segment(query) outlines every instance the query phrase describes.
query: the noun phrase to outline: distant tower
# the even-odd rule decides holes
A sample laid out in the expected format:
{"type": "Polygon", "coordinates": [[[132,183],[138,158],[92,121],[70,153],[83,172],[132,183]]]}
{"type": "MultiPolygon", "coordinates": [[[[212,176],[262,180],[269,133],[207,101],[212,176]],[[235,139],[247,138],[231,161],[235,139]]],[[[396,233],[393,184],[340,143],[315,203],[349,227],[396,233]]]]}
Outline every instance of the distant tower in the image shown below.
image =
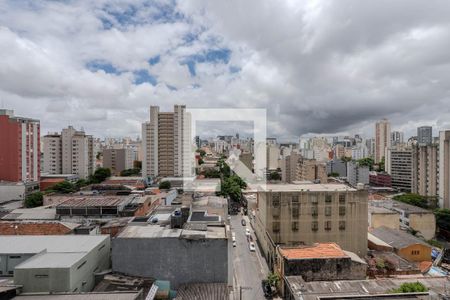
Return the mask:
{"type": "Polygon", "coordinates": [[[375,163],[379,163],[385,155],[385,150],[391,146],[391,128],[390,123],[387,119],[383,119],[379,121],[378,121],[375,126],[375,156],[374,154],[375,163]]]}

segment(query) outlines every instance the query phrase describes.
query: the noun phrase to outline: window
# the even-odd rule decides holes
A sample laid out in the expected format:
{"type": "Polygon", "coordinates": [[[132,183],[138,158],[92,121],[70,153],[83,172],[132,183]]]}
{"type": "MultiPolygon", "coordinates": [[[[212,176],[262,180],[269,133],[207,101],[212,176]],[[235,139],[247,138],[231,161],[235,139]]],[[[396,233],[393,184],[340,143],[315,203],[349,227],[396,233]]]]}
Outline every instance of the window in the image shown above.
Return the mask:
{"type": "Polygon", "coordinates": [[[327,203],[331,203],[332,201],[332,196],[330,194],[326,194],[325,197],[325,202],[327,203]]]}
{"type": "Polygon", "coordinates": [[[345,222],[346,221],[339,221],[339,230],[345,230],[345,224],[346,226],[345,222]]]}
{"type": "Polygon", "coordinates": [[[311,208],[311,214],[312,216],[317,217],[318,215],[318,205],[312,205],[311,208]]]}
{"type": "Polygon", "coordinates": [[[326,206],[325,209],[325,216],[331,216],[332,212],[332,207],[330,206],[326,206]]]}
{"type": "Polygon", "coordinates": [[[325,230],[329,231],[330,229],[331,231],[331,221],[325,221],[325,225],[324,223],[325,227],[325,230]]]}
{"type": "Polygon", "coordinates": [[[275,209],[276,208],[280,207],[280,196],[278,195],[274,195],[272,198],[272,205],[275,209]]]}
{"type": "Polygon", "coordinates": [[[298,218],[300,214],[300,207],[298,204],[295,206],[293,206],[292,211],[292,217],[294,218],[298,218]]]}
{"type": "Polygon", "coordinates": [[[11,259],[20,259],[21,257],[22,256],[12,255],[8,257],[11,259]]]}
{"type": "Polygon", "coordinates": [[[105,247],[105,244],[104,244],[97,250],[100,251],[105,247]]]}
{"type": "Polygon", "coordinates": [[[37,274],[36,273],[35,278],[48,278],[48,275],[46,274],[37,274]]]}
{"type": "Polygon", "coordinates": [[[341,216],[345,216],[346,212],[346,207],[344,206],[339,206],[339,215],[341,216]]]}
{"type": "Polygon", "coordinates": [[[418,250],[412,250],[411,253],[413,255],[419,255],[420,253],[420,251],[418,250]]]}
{"type": "Polygon", "coordinates": [[[272,225],[272,231],[275,232],[280,232],[280,223],[278,222],[273,222],[272,225]]]}
{"type": "Polygon", "coordinates": [[[318,231],[318,223],[317,221],[313,221],[311,224],[311,227],[312,231],[318,231]]]}
{"type": "Polygon", "coordinates": [[[293,223],[292,221],[292,231],[298,231],[298,222],[294,221],[293,223]]]}

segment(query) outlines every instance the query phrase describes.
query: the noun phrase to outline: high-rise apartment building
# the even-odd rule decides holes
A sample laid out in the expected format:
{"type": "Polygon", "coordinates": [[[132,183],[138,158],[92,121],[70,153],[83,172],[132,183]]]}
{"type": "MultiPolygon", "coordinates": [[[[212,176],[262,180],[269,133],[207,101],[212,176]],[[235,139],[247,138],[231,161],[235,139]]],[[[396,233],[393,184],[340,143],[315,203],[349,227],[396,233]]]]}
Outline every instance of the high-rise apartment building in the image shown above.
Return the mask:
{"type": "Polygon", "coordinates": [[[413,188],[412,192],[425,196],[438,196],[438,168],[439,150],[437,144],[418,144],[413,146],[413,188]]]}
{"type": "Polygon", "coordinates": [[[133,168],[133,164],[135,156],[135,154],[132,149],[126,148],[120,149],[107,149],[103,150],[103,167],[110,169],[112,174],[119,175],[122,171],[133,168]]]}
{"type": "Polygon", "coordinates": [[[386,118],[376,123],[375,130],[375,148],[374,159],[375,163],[379,163],[385,155],[385,152],[387,148],[391,147],[391,127],[389,122],[386,118]]]}
{"type": "Polygon", "coordinates": [[[388,148],[386,152],[385,167],[387,173],[391,175],[392,181],[392,187],[405,192],[411,192],[415,184],[415,180],[413,174],[413,152],[412,148],[404,146],[398,145],[396,147],[392,147],[388,148]]]}
{"type": "Polygon", "coordinates": [[[14,110],[0,109],[0,180],[15,182],[27,182],[40,180],[40,121],[32,119],[14,116],[14,110]]]}
{"type": "Polygon", "coordinates": [[[404,136],[403,132],[397,131],[393,131],[391,134],[391,145],[394,146],[398,145],[399,144],[403,144],[404,142],[404,136]]]}
{"type": "Polygon", "coordinates": [[[186,111],[186,105],[174,105],[174,112],[160,112],[159,106],[150,106],[150,121],[143,124],[142,129],[143,160],[142,167],[142,175],[146,177],[150,176],[153,177],[161,176],[166,177],[189,177],[193,175],[193,156],[191,152],[193,144],[193,140],[191,136],[191,120],[190,116],[186,111]]]}
{"type": "Polygon", "coordinates": [[[44,163],[43,172],[51,174],[75,174],[84,179],[93,174],[95,161],[94,144],[93,137],[90,135],[86,135],[83,130],[76,130],[74,127],[70,126],[62,130],[61,134],[57,133],[49,134],[43,137],[44,155],[44,163]]]}
{"type": "Polygon", "coordinates": [[[450,130],[446,130],[439,133],[439,174],[438,178],[439,186],[439,204],[440,208],[450,208],[450,130]]]}
{"type": "Polygon", "coordinates": [[[432,131],[432,127],[430,126],[422,126],[417,128],[417,140],[420,145],[424,144],[427,145],[431,144],[433,142],[432,131]]]}
{"type": "Polygon", "coordinates": [[[361,256],[365,255],[367,251],[368,197],[367,191],[355,189],[343,184],[268,184],[265,189],[257,191],[258,203],[255,220],[255,230],[264,254],[270,265],[272,264],[275,250],[278,245],[290,246],[309,245],[319,242],[335,242],[346,250],[354,252],[361,256]]]}
{"type": "Polygon", "coordinates": [[[306,159],[301,155],[296,152],[290,152],[292,153],[281,160],[282,178],[283,182],[291,183],[297,181],[306,181],[326,183],[327,181],[327,173],[326,164],[318,162],[314,159],[306,159]]]}

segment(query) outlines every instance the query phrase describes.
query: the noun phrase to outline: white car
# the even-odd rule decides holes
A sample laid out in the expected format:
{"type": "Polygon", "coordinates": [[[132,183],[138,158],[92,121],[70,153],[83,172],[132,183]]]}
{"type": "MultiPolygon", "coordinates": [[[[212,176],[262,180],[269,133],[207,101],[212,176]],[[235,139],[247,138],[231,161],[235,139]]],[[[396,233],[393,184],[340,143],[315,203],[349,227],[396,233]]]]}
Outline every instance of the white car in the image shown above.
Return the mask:
{"type": "Polygon", "coordinates": [[[236,242],[236,240],[235,236],[232,236],[232,242],[236,242]]]}
{"type": "Polygon", "coordinates": [[[232,243],[233,247],[236,247],[237,245],[236,241],[234,239],[232,243]]]}
{"type": "Polygon", "coordinates": [[[252,242],[249,243],[249,248],[251,252],[253,252],[257,249],[255,249],[255,244],[252,242]]]}
{"type": "Polygon", "coordinates": [[[244,233],[248,236],[252,234],[251,233],[249,229],[247,227],[246,229],[246,233],[244,233]]]}

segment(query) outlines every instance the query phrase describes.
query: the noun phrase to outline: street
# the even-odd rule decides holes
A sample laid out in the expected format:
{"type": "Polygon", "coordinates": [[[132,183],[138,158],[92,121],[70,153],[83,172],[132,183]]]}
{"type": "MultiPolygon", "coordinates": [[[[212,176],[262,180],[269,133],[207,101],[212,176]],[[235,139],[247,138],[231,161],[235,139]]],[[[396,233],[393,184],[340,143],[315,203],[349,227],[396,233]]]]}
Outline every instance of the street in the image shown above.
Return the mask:
{"type": "Polygon", "coordinates": [[[264,294],[262,288],[261,281],[267,277],[268,273],[268,268],[265,260],[261,255],[260,250],[256,242],[256,237],[250,224],[249,219],[245,216],[246,226],[242,226],[241,221],[243,216],[239,215],[231,216],[231,229],[235,234],[237,246],[233,248],[233,259],[234,275],[233,277],[235,300],[240,299],[240,294],[242,294],[242,300],[264,299],[264,294]],[[245,234],[246,227],[250,229],[256,248],[256,252],[250,252],[249,247],[249,243],[245,234]]]}

